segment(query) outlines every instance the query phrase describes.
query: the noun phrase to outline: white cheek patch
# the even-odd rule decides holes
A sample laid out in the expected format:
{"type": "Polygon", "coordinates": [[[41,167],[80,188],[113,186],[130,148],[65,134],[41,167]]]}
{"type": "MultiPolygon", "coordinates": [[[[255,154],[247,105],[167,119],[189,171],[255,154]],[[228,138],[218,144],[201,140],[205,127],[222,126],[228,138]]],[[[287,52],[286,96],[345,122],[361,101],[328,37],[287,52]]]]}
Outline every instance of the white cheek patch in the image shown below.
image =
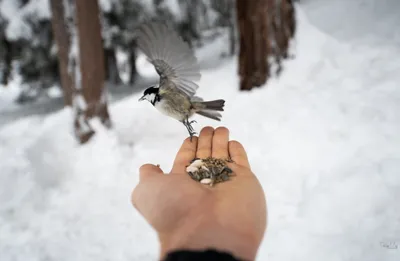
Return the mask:
{"type": "Polygon", "coordinates": [[[145,99],[146,97],[146,101],[147,100],[151,102],[154,101],[155,97],[155,94],[151,93],[153,94],[151,94],[146,95],[145,99]]]}

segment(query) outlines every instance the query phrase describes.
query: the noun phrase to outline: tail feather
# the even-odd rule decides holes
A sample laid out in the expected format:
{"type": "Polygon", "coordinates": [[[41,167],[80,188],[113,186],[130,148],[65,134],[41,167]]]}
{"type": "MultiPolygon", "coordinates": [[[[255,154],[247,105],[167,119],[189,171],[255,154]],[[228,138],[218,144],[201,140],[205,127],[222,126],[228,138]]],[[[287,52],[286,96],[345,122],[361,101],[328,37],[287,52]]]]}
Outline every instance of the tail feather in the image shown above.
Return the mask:
{"type": "Polygon", "coordinates": [[[216,120],[217,121],[221,121],[221,118],[223,116],[219,113],[214,111],[197,111],[196,113],[205,117],[216,120]]]}
{"type": "Polygon", "coordinates": [[[194,107],[199,111],[205,110],[214,111],[224,111],[223,106],[224,108],[225,100],[219,99],[220,100],[206,101],[199,101],[193,102],[194,107]]]}

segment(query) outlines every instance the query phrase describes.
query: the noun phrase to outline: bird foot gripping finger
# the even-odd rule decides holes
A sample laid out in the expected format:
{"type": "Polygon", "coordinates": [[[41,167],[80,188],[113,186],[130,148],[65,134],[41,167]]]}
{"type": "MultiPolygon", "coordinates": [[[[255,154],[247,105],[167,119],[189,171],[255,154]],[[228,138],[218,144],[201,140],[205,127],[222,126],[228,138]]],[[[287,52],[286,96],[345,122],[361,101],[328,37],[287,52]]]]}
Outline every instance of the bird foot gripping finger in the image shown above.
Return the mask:
{"type": "Polygon", "coordinates": [[[194,136],[198,133],[196,132],[195,132],[193,128],[190,124],[189,122],[189,129],[190,141],[192,141],[193,136],[194,136]]]}
{"type": "Polygon", "coordinates": [[[193,136],[194,136],[198,133],[196,133],[191,125],[192,122],[193,124],[193,121],[189,122],[186,118],[186,120],[183,120],[182,122],[187,129],[188,132],[190,137],[190,141],[192,142],[192,140],[193,136]]]}
{"type": "Polygon", "coordinates": [[[191,143],[192,141],[193,136],[194,136],[198,133],[194,132],[190,132],[189,135],[190,135],[190,139],[191,143]]]}

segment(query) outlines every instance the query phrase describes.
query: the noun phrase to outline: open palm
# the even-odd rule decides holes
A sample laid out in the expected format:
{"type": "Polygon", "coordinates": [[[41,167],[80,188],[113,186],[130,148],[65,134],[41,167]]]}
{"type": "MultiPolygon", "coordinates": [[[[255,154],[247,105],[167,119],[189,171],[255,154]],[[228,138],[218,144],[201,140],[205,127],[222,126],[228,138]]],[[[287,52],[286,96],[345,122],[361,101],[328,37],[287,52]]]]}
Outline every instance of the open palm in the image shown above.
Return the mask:
{"type": "Polygon", "coordinates": [[[143,165],[140,170],[140,182],[133,192],[132,203],[158,233],[164,251],[180,248],[201,249],[218,246],[223,249],[228,250],[233,247],[239,251],[243,258],[253,259],[256,250],[249,250],[249,246],[253,246],[257,249],[262,239],[266,226],[266,204],[263,190],[256,177],[252,172],[243,146],[238,142],[229,140],[229,131],[222,127],[215,129],[206,126],[200,133],[199,138],[194,137],[191,143],[189,138],[185,140],[176,156],[171,172],[167,176],[159,167],[149,164],[143,165]],[[193,158],[206,158],[210,156],[225,159],[229,157],[235,162],[229,164],[235,175],[230,181],[219,183],[212,187],[203,185],[191,179],[186,172],[186,167],[193,158]],[[245,249],[249,254],[242,254],[245,249]]]}

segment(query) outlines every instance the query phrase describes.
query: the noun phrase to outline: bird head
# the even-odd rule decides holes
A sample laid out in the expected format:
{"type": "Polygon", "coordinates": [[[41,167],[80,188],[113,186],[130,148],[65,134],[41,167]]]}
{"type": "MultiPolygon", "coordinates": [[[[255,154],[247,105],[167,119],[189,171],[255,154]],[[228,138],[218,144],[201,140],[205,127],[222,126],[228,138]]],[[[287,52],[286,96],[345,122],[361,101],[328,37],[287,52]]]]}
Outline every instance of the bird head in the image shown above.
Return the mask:
{"type": "Polygon", "coordinates": [[[159,92],[159,88],[155,86],[151,86],[144,91],[143,96],[138,100],[140,101],[147,100],[153,104],[159,92]]]}

